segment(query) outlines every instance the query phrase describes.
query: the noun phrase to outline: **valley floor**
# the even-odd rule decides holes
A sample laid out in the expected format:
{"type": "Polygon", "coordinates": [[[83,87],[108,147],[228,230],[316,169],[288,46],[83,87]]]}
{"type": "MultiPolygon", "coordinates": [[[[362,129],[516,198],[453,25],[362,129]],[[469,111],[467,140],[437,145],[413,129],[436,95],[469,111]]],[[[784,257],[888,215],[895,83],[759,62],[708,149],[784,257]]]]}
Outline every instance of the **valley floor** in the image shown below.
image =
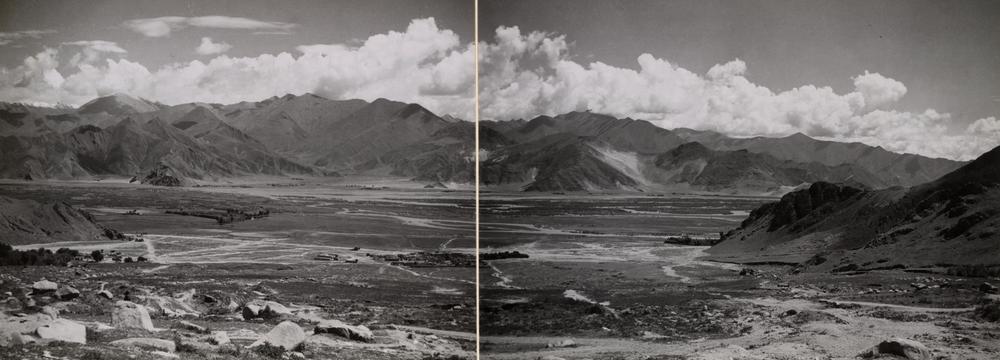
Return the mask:
{"type": "Polygon", "coordinates": [[[23,359],[54,357],[106,359],[161,358],[163,354],[147,350],[114,351],[113,341],[128,338],[156,338],[172,341],[180,347],[169,355],[187,359],[267,358],[271,354],[255,353],[246,346],[287,319],[306,331],[303,346],[283,357],[303,355],[311,359],[420,359],[436,355],[472,358],[475,350],[475,275],[473,267],[451,266],[410,267],[381,260],[380,256],[392,256],[423,252],[443,252],[471,258],[474,251],[473,192],[465,190],[428,189],[401,181],[370,186],[370,179],[307,179],[230,184],[193,188],[165,188],[114,182],[11,182],[0,185],[0,196],[32,199],[40,202],[63,201],[90,212],[98,223],[144,239],[139,241],[92,241],[65,243],[17,244],[16,249],[69,247],[88,254],[95,249],[150,261],[141,263],[85,262],[69,267],[0,267],[3,291],[11,292],[4,304],[6,317],[55,309],[57,317],[87,325],[87,344],[42,341],[17,347],[0,358],[23,359]],[[267,217],[221,225],[212,219],[166,213],[175,209],[222,209],[262,207],[271,211],[267,217]],[[111,325],[116,301],[130,300],[152,308],[153,330],[122,329],[111,325]],[[353,326],[366,326],[373,335],[363,341],[312,331],[331,319],[353,326]],[[35,294],[29,287],[42,279],[79,290],[79,297],[64,300],[50,294],[35,294]],[[289,310],[280,314],[247,317],[244,304],[274,302],[289,310]],[[208,333],[223,331],[233,342],[223,347],[212,342],[208,333]],[[182,320],[207,328],[200,331],[188,329],[182,320]],[[100,294],[101,288],[111,292],[111,300],[100,294]]]}
{"type": "Polygon", "coordinates": [[[983,320],[975,307],[997,295],[984,294],[978,289],[984,281],[998,283],[997,279],[963,278],[934,273],[917,273],[900,270],[831,274],[793,273],[791,266],[768,265],[744,266],[702,260],[705,247],[665,244],[668,236],[707,236],[735,226],[745,217],[744,211],[767,199],[690,196],[529,196],[511,200],[515,195],[487,195],[483,200],[483,253],[516,251],[529,257],[485,261],[481,266],[481,325],[483,358],[492,359],[733,359],[851,359],[884,340],[898,337],[918,341],[942,358],[992,359],[1000,356],[999,323],[983,320]]]}

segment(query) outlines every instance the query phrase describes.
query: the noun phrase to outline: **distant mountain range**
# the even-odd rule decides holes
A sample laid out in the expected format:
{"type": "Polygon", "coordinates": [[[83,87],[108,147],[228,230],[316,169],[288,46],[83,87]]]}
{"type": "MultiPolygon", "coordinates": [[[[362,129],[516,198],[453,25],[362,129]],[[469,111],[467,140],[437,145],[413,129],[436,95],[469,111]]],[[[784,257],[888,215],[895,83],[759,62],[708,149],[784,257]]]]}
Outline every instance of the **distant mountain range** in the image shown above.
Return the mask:
{"type": "Polygon", "coordinates": [[[407,177],[421,181],[470,183],[474,179],[474,124],[450,117],[442,118],[419,105],[379,99],[370,103],[362,100],[330,100],[311,94],[274,97],[258,102],[243,102],[229,105],[192,103],[169,106],[120,94],[97,98],[77,108],[48,108],[6,103],[0,104],[0,177],[36,179],[55,178],[83,178],[108,175],[135,176],[137,180],[157,184],[185,184],[194,181],[257,175],[299,175],[378,174],[407,177]]]}
{"type": "Polygon", "coordinates": [[[554,117],[542,116],[526,121],[481,121],[482,184],[489,187],[535,191],[590,191],[613,190],[629,191],[684,190],[749,193],[783,193],[819,181],[845,183],[864,188],[880,189],[895,186],[911,186],[933,180],[961,166],[963,162],[896,153],[858,143],[841,143],[817,140],[798,134],[783,138],[731,138],[713,132],[684,129],[666,130],[643,120],[623,119],[587,112],[572,112],[554,117]]]}
{"type": "Polygon", "coordinates": [[[884,268],[947,265],[1000,265],[1000,161],[1000,146],[967,164],[931,182],[906,189],[865,190],[839,184],[817,183],[808,188],[787,194],[778,202],[767,204],[753,211],[740,227],[725,234],[723,241],[709,250],[713,258],[724,261],[801,263],[814,270],[829,271],[843,271],[884,268]]]}

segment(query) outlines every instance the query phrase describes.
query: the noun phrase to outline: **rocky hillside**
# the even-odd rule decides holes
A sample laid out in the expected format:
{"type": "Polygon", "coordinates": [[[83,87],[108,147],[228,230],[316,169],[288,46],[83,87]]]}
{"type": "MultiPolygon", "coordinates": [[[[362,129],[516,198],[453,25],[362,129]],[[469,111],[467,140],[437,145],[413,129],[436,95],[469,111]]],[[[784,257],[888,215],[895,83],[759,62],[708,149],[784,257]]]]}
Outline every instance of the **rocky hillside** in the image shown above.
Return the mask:
{"type": "Polygon", "coordinates": [[[119,235],[115,230],[108,230],[94,222],[93,218],[88,213],[61,202],[51,203],[40,203],[30,200],[13,199],[6,197],[0,197],[0,242],[12,245],[17,245],[71,241],[84,241],[114,238],[119,235]]]}
{"type": "Polygon", "coordinates": [[[377,171],[388,171],[390,175],[407,177],[417,181],[428,182],[432,184],[443,183],[468,183],[474,180],[475,174],[474,145],[475,137],[474,123],[462,121],[451,124],[434,133],[428,140],[389,151],[359,166],[358,169],[368,172],[377,171]]]}
{"type": "Polygon", "coordinates": [[[1000,147],[966,165],[932,182],[908,189],[898,187],[881,190],[864,190],[842,185],[815,183],[810,188],[786,194],[780,201],[759,207],[736,229],[726,234],[723,241],[708,251],[717,260],[740,262],[778,262],[801,263],[818,270],[844,270],[941,265],[1000,265],[1000,198],[1000,147]]]}

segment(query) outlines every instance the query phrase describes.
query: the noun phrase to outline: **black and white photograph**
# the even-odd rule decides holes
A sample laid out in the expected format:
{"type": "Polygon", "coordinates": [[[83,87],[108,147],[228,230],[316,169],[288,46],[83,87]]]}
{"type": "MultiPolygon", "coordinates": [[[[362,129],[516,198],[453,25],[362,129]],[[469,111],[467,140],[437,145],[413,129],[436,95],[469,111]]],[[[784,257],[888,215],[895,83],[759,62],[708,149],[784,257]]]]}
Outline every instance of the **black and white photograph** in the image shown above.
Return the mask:
{"type": "Polygon", "coordinates": [[[475,100],[474,1],[122,1],[5,1],[0,4],[0,232],[0,359],[475,359],[475,100]]]}
{"type": "Polygon", "coordinates": [[[993,1],[516,1],[480,0],[478,29],[480,38],[480,356],[488,359],[994,359],[1000,356],[997,277],[1000,273],[1000,103],[1000,3],[993,1]]]}
{"type": "Polygon", "coordinates": [[[0,360],[267,360],[272,359],[547,360],[998,359],[1000,346],[1000,0],[855,0],[0,0],[0,360]]]}

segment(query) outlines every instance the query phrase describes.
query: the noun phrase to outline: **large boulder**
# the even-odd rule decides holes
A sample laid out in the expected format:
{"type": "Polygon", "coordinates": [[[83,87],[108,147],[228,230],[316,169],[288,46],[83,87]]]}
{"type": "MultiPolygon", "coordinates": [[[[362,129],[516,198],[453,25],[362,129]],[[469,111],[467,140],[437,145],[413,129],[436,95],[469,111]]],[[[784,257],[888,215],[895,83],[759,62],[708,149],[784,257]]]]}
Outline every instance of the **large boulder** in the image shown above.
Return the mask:
{"type": "Polygon", "coordinates": [[[242,311],[243,319],[248,320],[258,318],[263,318],[267,319],[271,318],[290,317],[293,315],[292,311],[283,305],[273,301],[254,300],[254,301],[249,302],[243,307],[242,311]]]}
{"type": "Polygon", "coordinates": [[[33,294],[37,294],[53,292],[58,289],[58,284],[54,282],[43,279],[32,284],[33,294]]]}
{"type": "Polygon", "coordinates": [[[140,296],[145,300],[144,304],[155,313],[168,317],[196,317],[200,316],[200,312],[192,306],[191,297],[168,297],[156,295],[140,296]]]}
{"type": "Polygon", "coordinates": [[[59,287],[55,294],[57,298],[61,300],[66,301],[78,298],[80,296],[80,292],[76,289],[72,287],[68,286],[59,287]]]}
{"type": "Polygon", "coordinates": [[[176,345],[173,341],[154,338],[128,338],[110,342],[109,344],[113,346],[137,348],[141,349],[159,351],[172,352],[176,352],[176,345]]]}
{"type": "Polygon", "coordinates": [[[115,308],[112,313],[112,326],[118,328],[132,328],[141,329],[153,332],[154,328],[147,309],[141,305],[127,301],[119,301],[115,303],[115,308]]]}
{"type": "Polygon", "coordinates": [[[913,340],[898,338],[894,338],[883,341],[859,355],[865,358],[874,358],[883,355],[893,355],[902,357],[911,360],[932,360],[933,358],[930,350],[921,343],[913,340]]]}
{"type": "Polygon", "coordinates": [[[113,294],[110,291],[106,290],[101,290],[97,292],[97,296],[102,297],[109,300],[114,298],[113,294]]]}
{"type": "Polygon", "coordinates": [[[250,347],[255,347],[267,344],[284,348],[286,350],[291,350],[295,349],[305,341],[306,335],[302,328],[293,322],[289,321],[284,321],[277,325],[272,330],[258,338],[250,347]]]}
{"type": "Polygon", "coordinates": [[[319,334],[326,333],[331,334],[352,340],[366,342],[371,342],[374,338],[372,331],[363,325],[359,326],[352,326],[337,320],[324,320],[317,324],[314,330],[314,333],[319,334]]]}
{"type": "Polygon", "coordinates": [[[247,303],[242,309],[242,315],[245,320],[249,320],[261,317],[261,313],[264,307],[254,303],[247,303]]]}
{"type": "Polygon", "coordinates": [[[82,324],[66,319],[57,319],[37,328],[36,332],[41,339],[55,340],[59,341],[86,344],[86,327],[82,324]]]}

